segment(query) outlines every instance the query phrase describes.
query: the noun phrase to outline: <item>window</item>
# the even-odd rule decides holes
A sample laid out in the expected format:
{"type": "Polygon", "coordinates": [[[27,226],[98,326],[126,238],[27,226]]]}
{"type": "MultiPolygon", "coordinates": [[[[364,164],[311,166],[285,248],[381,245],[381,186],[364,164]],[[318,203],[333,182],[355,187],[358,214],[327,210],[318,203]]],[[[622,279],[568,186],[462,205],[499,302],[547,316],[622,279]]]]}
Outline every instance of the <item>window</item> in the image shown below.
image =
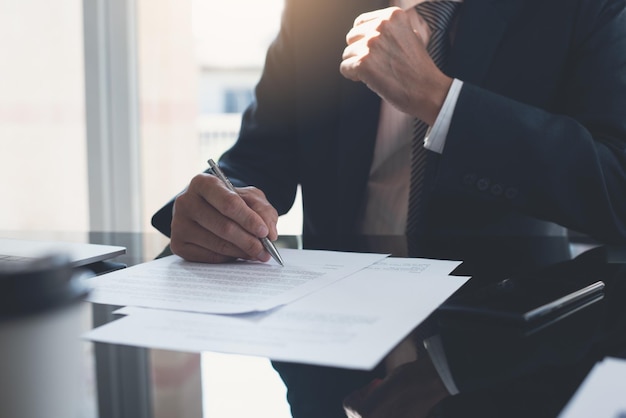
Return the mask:
{"type": "MultiPolygon", "coordinates": [[[[0,63],[0,172],[3,179],[0,191],[4,203],[0,208],[0,229],[75,231],[98,230],[154,230],[149,224],[151,215],[186,185],[193,175],[205,169],[207,158],[217,158],[232,144],[238,133],[241,111],[250,102],[254,86],[260,76],[266,50],[278,30],[283,0],[220,2],[212,0],[131,0],[114,2],[70,0],[49,1],[25,0],[17,2],[0,2],[0,41],[4,58],[0,63]],[[124,119],[122,126],[129,138],[119,135],[114,119],[124,119]],[[119,218],[133,218],[132,222],[118,222],[119,218]]],[[[288,228],[278,225],[282,234],[298,234],[301,230],[301,216],[298,201],[288,228]]]]}
{"type": "MultiPolygon", "coordinates": [[[[138,66],[143,208],[144,228],[149,229],[150,216],[186,185],[193,175],[207,168],[207,158],[217,159],[237,138],[242,112],[252,99],[254,87],[260,76],[264,62],[266,50],[278,31],[283,4],[283,0],[242,0],[234,2],[222,2],[206,0],[138,0],[138,66]]],[[[302,221],[300,203],[296,201],[293,212],[279,220],[279,233],[284,234],[300,234],[302,221]]]]}
{"type": "Polygon", "coordinates": [[[224,104],[223,108],[225,113],[241,113],[252,100],[253,96],[251,89],[247,88],[227,88],[224,92],[224,104]]]}
{"type": "Polygon", "coordinates": [[[68,231],[87,230],[89,221],[88,212],[84,91],[82,5],[80,0],[26,0],[0,2],[0,48],[2,55],[0,62],[0,180],[0,230],[47,230],[68,231]]]}

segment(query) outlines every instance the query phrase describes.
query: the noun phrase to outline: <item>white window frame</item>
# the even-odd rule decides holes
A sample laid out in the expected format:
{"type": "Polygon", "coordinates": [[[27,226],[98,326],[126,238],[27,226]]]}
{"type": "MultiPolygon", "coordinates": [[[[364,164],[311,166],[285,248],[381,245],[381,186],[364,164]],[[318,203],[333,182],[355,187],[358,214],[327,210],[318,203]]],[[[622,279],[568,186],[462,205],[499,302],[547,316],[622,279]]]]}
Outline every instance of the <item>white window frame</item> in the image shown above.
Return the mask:
{"type": "Polygon", "coordinates": [[[87,148],[90,231],[115,231],[132,232],[141,231],[141,202],[139,124],[138,97],[137,46],[136,31],[137,13],[136,0],[83,0],[84,24],[84,42],[87,148]]]}
{"type": "MultiPolygon", "coordinates": [[[[141,230],[141,207],[137,63],[136,20],[136,0],[83,0],[84,61],[85,65],[85,104],[87,143],[87,170],[88,174],[90,231],[136,232],[141,230]]],[[[148,349],[95,344],[95,362],[98,384],[98,414],[103,417],[118,418],[148,418],[153,416],[151,378],[148,349]]],[[[94,327],[111,321],[116,307],[104,305],[94,305],[93,314],[94,327]]]]}

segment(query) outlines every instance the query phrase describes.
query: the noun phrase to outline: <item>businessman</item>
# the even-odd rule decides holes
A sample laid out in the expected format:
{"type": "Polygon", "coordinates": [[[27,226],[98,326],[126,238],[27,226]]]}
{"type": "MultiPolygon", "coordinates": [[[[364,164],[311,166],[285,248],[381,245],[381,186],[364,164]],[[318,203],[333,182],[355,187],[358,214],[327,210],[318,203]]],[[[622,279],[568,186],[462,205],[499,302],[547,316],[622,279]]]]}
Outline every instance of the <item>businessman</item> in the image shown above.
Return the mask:
{"type": "MultiPolygon", "coordinates": [[[[238,197],[208,172],[194,177],[185,191],[154,215],[153,225],[171,237],[171,250],[191,261],[222,262],[238,257],[266,261],[270,258],[257,238],[277,238],[276,219],[292,206],[298,184],[303,188],[304,244],[319,248],[344,248],[359,234],[387,235],[406,233],[410,184],[412,131],[415,118],[431,127],[423,141],[427,150],[423,180],[425,189],[418,227],[408,235],[409,242],[428,251],[429,239],[445,240],[465,237],[565,235],[566,228],[582,232],[606,243],[626,242],[626,16],[624,0],[465,0],[455,15],[446,34],[452,43],[447,62],[439,69],[427,52],[432,30],[411,4],[374,0],[319,1],[286,0],[281,29],[268,51],[263,74],[255,90],[255,100],[244,113],[239,140],[221,159],[219,164],[239,189],[238,197]]],[[[371,380],[372,376],[321,368],[276,364],[288,387],[294,417],[342,416],[341,399],[351,391],[371,380]]]]}

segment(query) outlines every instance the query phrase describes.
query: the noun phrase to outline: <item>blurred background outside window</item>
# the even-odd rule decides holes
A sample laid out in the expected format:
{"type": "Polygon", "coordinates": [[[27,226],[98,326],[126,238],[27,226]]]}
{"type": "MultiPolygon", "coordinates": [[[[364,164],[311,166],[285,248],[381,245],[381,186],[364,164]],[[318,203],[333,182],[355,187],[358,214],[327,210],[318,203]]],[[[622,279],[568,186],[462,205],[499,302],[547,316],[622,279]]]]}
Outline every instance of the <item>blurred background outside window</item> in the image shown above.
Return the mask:
{"type": "MultiPolygon", "coordinates": [[[[149,224],[151,215],[186,186],[193,175],[205,169],[208,157],[216,159],[231,145],[238,135],[241,113],[251,100],[254,86],[261,74],[266,50],[278,31],[284,0],[244,0],[229,2],[208,0],[0,0],[0,137],[0,231],[66,231],[74,233],[94,230],[93,186],[93,167],[101,164],[99,152],[90,151],[88,116],[92,110],[86,104],[89,80],[100,77],[84,59],[97,52],[106,53],[111,46],[92,42],[88,20],[84,20],[84,10],[96,10],[109,1],[122,4],[121,10],[133,19],[131,39],[136,43],[131,50],[135,74],[110,74],[100,80],[106,92],[117,89],[114,77],[129,81],[136,97],[136,116],[138,159],[127,167],[113,167],[131,171],[139,180],[139,190],[130,206],[141,208],[139,231],[155,231],[149,224]],[[134,9],[124,12],[126,3],[134,9]],[[104,51],[93,51],[94,44],[104,51]]],[[[290,416],[284,398],[284,387],[265,359],[206,353],[203,357],[204,416],[225,418],[251,415],[261,411],[277,418],[290,416]],[[217,389],[237,395],[237,399],[211,396],[217,389]]],[[[279,234],[299,234],[301,230],[301,213],[299,196],[291,213],[279,220],[279,234]]],[[[95,209],[106,214],[109,203],[124,207],[114,187],[109,201],[103,201],[104,208],[95,209]]],[[[108,28],[112,38],[119,35],[114,19],[108,28]]],[[[120,109],[106,109],[110,114],[120,109]]]]}
{"type": "Polygon", "coordinates": [[[85,121],[84,112],[84,79],[82,9],[80,0],[57,0],[53,2],[42,0],[0,0],[0,99],[0,230],[61,230],[84,231],[89,226],[85,121]]]}
{"type": "MultiPolygon", "coordinates": [[[[136,78],[139,163],[129,169],[137,171],[140,192],[135,203],[140,209],[141,231],[155,231],[149,224],[151,215],[185,186],[193,175],[205,169],[208,157],[216,159],[237,139],[242,111],[252,101],[253,90],[262,70],[266,50],[279,29],[283,0],[243,0],[235,2],[220,2],[216,0],[136,0],[135,6],[136,74],[128,77],[136,78]]],[[[83,4],[82,0],[58,0],[54,2],[39,0],[0,0],[0,44],[4,55],[0,63],[0,170],[1,180],[0,230],[86,231],[94,228],[89,203],[89,165],[95,164],[87,150],[85,89],[85,55],[84,51],[83,4]]],[[[299,234],[302,228],[299,197],[293,211],[279,221],[279,232],[283,234],[299,234]]]]}

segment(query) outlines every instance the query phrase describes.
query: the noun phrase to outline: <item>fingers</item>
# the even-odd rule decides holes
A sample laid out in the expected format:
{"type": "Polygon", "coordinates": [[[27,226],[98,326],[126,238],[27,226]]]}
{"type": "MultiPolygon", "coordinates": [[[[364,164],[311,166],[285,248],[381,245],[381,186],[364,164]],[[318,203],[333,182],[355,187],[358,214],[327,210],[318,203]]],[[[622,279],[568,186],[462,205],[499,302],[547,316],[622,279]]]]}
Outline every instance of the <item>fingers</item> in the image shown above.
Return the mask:
{"type": "Polygon", "coordinates": [[[380,19],[373,19],[353,27],[346,35],[346,41],[347,45],[351,45],[357,42],[380,33],[379,29],[381,21],[380,19]]]}
{"type": "Polygon", "coordinates": [[[352,46],[347,48],[344,52],[340,66],[340,73],[346,78],[353,81],[361,81],[359,73],[359,65],[361,61],[362,57],[366,56],[368,51],[367,47],[363,48],[356,48],[352,46]]]}
{"type": "Polygon", "coordinates": [[[366,37],[366,33],[361,26],[358,28],[353,28],[348,34],[346,38],[348,45],[344,50],[342,57],[342,61],[340,65],[340,71],[343,76],[353,81],[361,81],[359,74],[359,65],[362,59],[368,55],[369,51],[369,38],[366,37]]]}
{"type": "Polygon", "coordinates": [[[194,222],[187,222],[179,220],[174,220],[176,226],[172,228],[172,233],[171,248],[174,254],[178,255],[189,261],[211,263],[220,263],[230,261],[237,258],[247,258],[250,256],[233,244],[216,236],[208,231],[198,227],[194,222]]]}
{"type": "Polygon", "coordinates": [[[393,25],[401,24],[405,26],[408,22],[408,16],[405,11],[397,7],[388,7],[388,8],[377,10],[363,14],[356,18],[353,27],[346,36],[346,43],[350,45],[361,40],[374,37],[378,35],[385,30],[385,26],[391,22],[400,22],[393,25]]]}
{"type": "Polygon", "coordinates": [[[268,232],[264,233],[261,231],[257,235],[259,238],[268,237],[272,242],[278,238],[277,226],[278,218],[278,213],[274,207],[268,202],[264,193],[260,190],[254,187],[246,187],[244,188],[239,188],[238,192],[241,198],[245,201],[247,205],[252,211],[260,216],[263,221],[264,225],[268,228],[268,232]]]}
{"type": "Polygon", "coordinates": [[[271,258],[258,239],[267,236],[271,239],[277,239],[276,224],[278,215],[260,190],[253,188],[240,189],[241,195],[231,191],[215,176],[204,174],[194,177],[187,190],[176,198],[172,223],[171,249],[174,253],[190,261],[217,263],[239,258],[267,261],[271,258]]]}
{"type": "Polygon", "coordinates": [[[380,9],[369,12],[364,13],[358,16],[355,20],[353,26],[355,27],[371,21],[389,17],[392,13],[403,10],[398,7],[387,7],[389,8],[380,9]]]}
{"type": "MultiPolygon", "coordinates": [[[[203,213],[198,214],[198,219],[205,228],[210,228],[220,236],[224,238],[240,234],[251,234],[258,238],[264,237],[268,235],[269,229],[260,215],[256,213],[238,193],[229,190],[217,178],[211,178],[211,182],[218,182],[217,187],[213,186],[211,192],[207,193],[204,189],[200,188],[197,192],[206,202],[209,210],[203,213]],[[215,222],[215,218],[219,218],[222,222],[215,222]]],[[[248,191],[247,196],[247,200],[255,204],[257,207],[263,204],[258,200],[261,198],[248,191]]],[[[268,206],[270,204],[265,201],[268,206]]]]}
{"type": "Polygon", "coordinates": [[[360,15],[355,21],[355,25],[346,36],[347,45],[343,52],[340,73],[346,78],[363,83],[384,100],[399,110],[422,120],[431,125],[435,122],[453,79],[443,73],[434,63],[426,49],[426,42],[431,35],[428,26],[413,8],[406,10],[395,7],[391,7],[360,15]]]}
{"type": "Polygon", "coordinates": [[[388,70],[384,67],[390,64],[390,54],[398,55],[395,53],[405,41],[403,37],[409,36],[414,37],[415,33],[411,26],[408,14],[403,10],[397,7],[388,8],[365,13],[356,18],[353,27],[346,35],[347,46],[344,50],[340,67],[340,71],[343,76],[354,81],[363,81],[370,86],[371,68],[375,72],[388,70]]]}

